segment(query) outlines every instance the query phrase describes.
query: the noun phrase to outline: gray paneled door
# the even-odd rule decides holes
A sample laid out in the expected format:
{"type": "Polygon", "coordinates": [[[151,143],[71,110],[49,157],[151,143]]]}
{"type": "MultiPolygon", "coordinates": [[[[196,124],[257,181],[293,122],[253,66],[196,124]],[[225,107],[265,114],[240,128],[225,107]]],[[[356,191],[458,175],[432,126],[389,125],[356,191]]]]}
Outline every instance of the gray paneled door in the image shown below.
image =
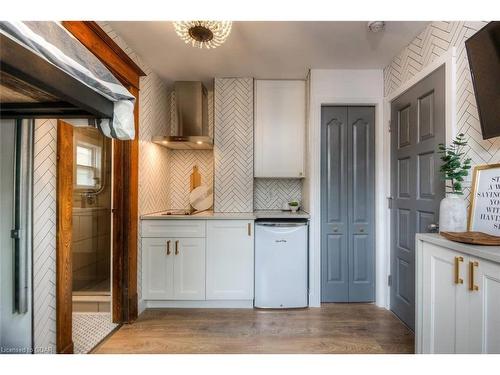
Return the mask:
{"type": "Polygon", "coordinates": [[[415,85],[391,103],[391,234],[391,309],[398,317],[414,330],[415,314],[415,234],[429,231],[429,225],[437,223],[439,215],[439,204],[445,193],[444,182],[439,175],[440,159],[436,151],[439,143],[445,143],[445,72],[443,66],[415,85]]]}
{"type": "Polygon", "coordinates": [[[374,168],[375,156],[374,152],[375,108],[371,106],[323,106],[321,136],[322,141],[321,178],[321,302],[369,302],[374,300],[374,168]]]}

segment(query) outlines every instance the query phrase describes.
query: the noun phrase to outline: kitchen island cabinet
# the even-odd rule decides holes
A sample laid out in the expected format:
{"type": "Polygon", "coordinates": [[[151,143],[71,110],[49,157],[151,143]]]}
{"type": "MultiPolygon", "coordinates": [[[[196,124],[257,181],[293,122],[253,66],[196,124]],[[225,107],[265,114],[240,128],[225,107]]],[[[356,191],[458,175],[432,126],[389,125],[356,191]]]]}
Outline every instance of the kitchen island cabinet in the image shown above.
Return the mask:
{"type": "Polygon", "coordinates": [[[417,255],[416,326],[416,353],[500,353],[500,247],[468,245],[449,241],[436,234],[418,234],[416,240],[417,255]]]}

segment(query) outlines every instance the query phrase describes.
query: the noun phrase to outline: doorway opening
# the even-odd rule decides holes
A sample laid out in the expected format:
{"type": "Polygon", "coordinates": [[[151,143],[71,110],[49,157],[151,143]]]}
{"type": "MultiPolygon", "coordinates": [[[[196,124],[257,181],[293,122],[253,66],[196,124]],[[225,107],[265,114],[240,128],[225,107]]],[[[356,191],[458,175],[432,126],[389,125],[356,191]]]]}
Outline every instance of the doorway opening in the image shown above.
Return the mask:
{"type": "Polygon", "coordinates": [[[112,235],[112,141],[95,128],[89,127],[73,128],[72,161],[73,187],[72,192],[72,238],[71,242],[72,262],[72,297],[73,311],[72,316],[74,353],[87,353],[117,326],[112,321],[111,309],[112,235]]]}

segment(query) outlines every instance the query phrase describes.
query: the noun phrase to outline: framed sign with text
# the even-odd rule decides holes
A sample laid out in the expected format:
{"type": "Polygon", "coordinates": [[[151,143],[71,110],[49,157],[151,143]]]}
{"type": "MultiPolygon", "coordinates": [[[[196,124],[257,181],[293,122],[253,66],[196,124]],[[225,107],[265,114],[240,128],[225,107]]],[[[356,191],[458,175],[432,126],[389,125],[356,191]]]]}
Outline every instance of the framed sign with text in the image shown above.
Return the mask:
{"type": "Polygon", "coordinates": [[[481,232],[496,236],[500,236],[500,164],[492,164],[488,165],[481,165],[474,167],[471,191],[471,198],[469,212],[468,230],[481,232]]]}

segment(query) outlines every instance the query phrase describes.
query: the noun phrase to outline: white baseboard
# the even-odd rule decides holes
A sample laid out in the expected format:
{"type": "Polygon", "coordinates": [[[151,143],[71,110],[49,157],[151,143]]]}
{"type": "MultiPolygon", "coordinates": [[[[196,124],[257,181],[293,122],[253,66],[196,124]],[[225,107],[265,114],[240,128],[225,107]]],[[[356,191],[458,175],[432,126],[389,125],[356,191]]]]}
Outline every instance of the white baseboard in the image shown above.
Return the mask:
{"type": "Polygon", "coordinates": [[[187,300],[183,301],[179,300],[145,300],[145,308],[253,308],[254,300],[205,300],[199,301],[187,300]]]}
{"type": "Polygon", "coordinates": [[[140,315],[146,308],[146,301],[142,299],[141,298],[138,302],[138,315],[140,315]]]}

